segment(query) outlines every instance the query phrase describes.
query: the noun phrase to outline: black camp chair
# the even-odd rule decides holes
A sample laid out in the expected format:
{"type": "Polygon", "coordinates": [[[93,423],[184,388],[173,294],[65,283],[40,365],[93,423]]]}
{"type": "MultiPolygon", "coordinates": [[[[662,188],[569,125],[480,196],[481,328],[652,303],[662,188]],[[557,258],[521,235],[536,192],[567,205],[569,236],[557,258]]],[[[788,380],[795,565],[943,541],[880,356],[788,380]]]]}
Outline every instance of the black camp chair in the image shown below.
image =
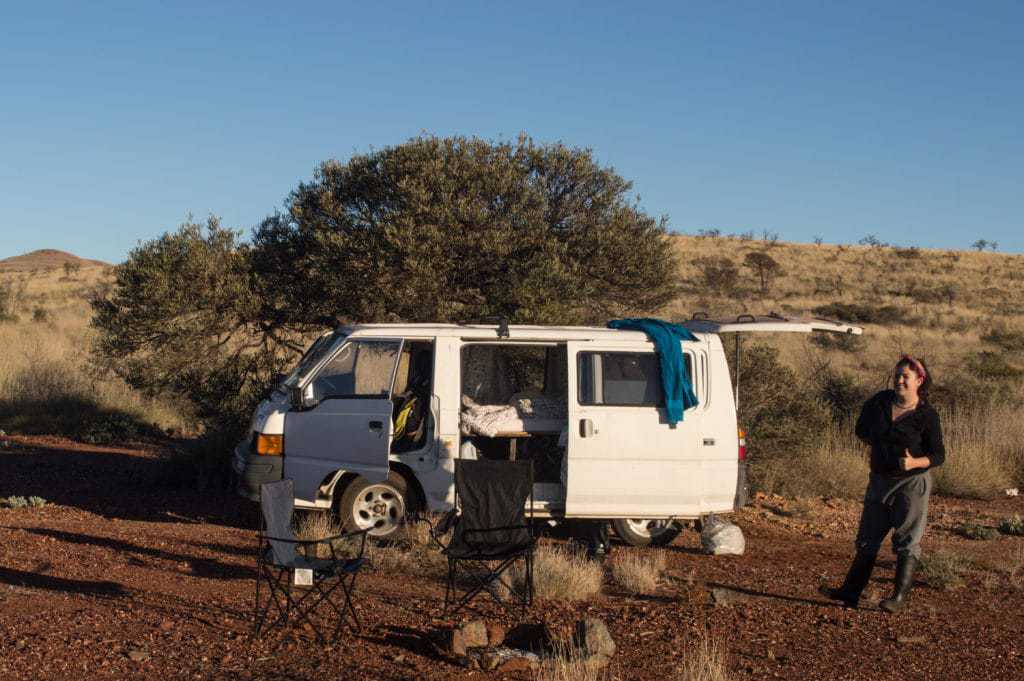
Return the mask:
{"type": "Polygon", "coordinates": [[[443,552],[448,557],[449,568],[444,609],[444,616],[455,614],[479,594],[486,591],[501,606],[514,613],[512,605],[499,596],[499,588],[503,586],[511,597],[521,605],[523,617],[533,598],[533,553],[536,538],[525,516],[527,501],[531,517],[533,510],[533,479],[532,462],[499,460],[460,460],[455,461],[456,506],[459,511],[452,528],[452,538],[443,552]],[[525,577],[523,588],[517,589],[502,577],[520,559],[524,559],[525,577]],[[460,585],[465,590],[460,595],[460,585]]]}
{"type": "Polygon", "coordinates": [[[257,574],[254,635],[260,635],[272,605],[278,616],[266,627],[266,631],[295,619],[303,620],[311,626],[319,642],[326,642],[320,627],[311,615],[323,604],[337,617],[331,640],[336,640],[346,620],[356,632],[361,626],[351,601],[357,575],[364,562],[367,529],[314,540],[297,540],[291,526],[294,508],[294,488],[292,479],[277,482],[261,485],[260,498],[262,517],[257,558],[257,574]],[[318,545],[329,546],[330,558],[308,557],[298,550],[302,546],[307,550],[318,545]],[[352,543],[352,555],[346,557],[336,554],[336,544],[346,540],[352,543]],[[261,581],[266,583],[268,592],[265,601],[261,601],[261,581]]]}

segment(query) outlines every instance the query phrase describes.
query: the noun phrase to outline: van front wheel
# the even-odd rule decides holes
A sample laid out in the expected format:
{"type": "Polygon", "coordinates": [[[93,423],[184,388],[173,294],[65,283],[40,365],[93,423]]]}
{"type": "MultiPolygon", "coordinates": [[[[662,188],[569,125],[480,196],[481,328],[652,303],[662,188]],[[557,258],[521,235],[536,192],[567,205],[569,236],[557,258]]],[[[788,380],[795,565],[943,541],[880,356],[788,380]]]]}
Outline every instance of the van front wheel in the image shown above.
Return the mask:
{"type": "Polygon", "coordinates": [[[672,542],[680,533],[682,528],[676,521],[665,519],[615,519],[611,521],[617,536],[628,545],[636,547],[655,546],[663,546],[672,542]]]}
{"type": "Polygon", "coordinates": [[[370,529],[370,536],[385,538],[392,536],[400,527],[406,515],[407,484],[404,478],[392,470],[385,481],[376,483],[371,482],[362,476],[355,478],[345,489],[341,496],[338,514],[343,528],[350,531],[370,529]]]}

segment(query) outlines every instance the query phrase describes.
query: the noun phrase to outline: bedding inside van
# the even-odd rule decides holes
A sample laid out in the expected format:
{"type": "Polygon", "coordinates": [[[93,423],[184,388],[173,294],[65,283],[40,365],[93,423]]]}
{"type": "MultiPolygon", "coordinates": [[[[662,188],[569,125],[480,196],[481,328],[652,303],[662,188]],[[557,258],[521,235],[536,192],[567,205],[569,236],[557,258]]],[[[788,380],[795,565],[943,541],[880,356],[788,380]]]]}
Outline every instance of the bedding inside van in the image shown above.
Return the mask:
{"type": "Polygon", "coordinates": [[[463,347],[461,361],[462,391],[461,430],[466,435],[499,436],[503,433],[559,433],[565,425],[567,417],[567,359],[565,345],[525,345],[480,343],[463,347]]]}

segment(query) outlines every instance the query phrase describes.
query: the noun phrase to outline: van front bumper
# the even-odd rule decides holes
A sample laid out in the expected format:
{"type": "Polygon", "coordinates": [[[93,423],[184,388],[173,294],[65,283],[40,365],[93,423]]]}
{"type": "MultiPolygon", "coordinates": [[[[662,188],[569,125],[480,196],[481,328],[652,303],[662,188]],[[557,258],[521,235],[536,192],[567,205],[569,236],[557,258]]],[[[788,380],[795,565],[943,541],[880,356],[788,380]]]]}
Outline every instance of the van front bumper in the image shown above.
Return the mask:
{"type": "Polygon", "coordinates": [[[258,455],[251,451],[248,440],[244,440],[235,447],[233,459],[233,468],[236,474],[237,484],[236,491],[240,495],[254,501],[259,501],[260,486],[265,483],[275,482],[283,479],[283,458],[279,456],[264,456],[258,455]]]}

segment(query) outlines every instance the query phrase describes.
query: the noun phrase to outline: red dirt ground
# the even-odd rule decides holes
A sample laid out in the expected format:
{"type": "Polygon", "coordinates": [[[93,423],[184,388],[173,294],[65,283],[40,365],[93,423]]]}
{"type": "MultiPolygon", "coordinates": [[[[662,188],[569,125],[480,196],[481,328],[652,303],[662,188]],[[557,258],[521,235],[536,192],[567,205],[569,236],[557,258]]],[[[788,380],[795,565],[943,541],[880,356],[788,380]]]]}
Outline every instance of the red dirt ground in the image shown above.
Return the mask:
{"type": "MultiPolygon", "coordinates": [[[[249,636],[254,585],[255,505],[226,493],[176,489],[163,483],[167,463],[157,451],[94,447],[48,438],[10,438],[0,453],[0,497],[37,495],[50,502],[42,508],[0,509],[0,679],[100,678],[209,679],[394,679],[501,678],[466,670],[439,659],[422,637],[444,623],[438,617],[444,586],[433,578],[366,572],[360,579],[357,606],[365,626],[361,636],[345,634],[335,646],[321,646],[299,629],[254,640],[249,636]]],[[[604,618],[620,649],[610,669],[610,679],[672,679],[697,632],[704,629],[726,645],[731,676],[740,679],[905,679],[1024,679],[1022,537],[970,542],[951,532],[966,520],[992,525],[1012,513],[1024,513],[1024,497],[987,502],[935,499],[925,551],[952,550],[969,558],[973,565],[964,588],[945,592],[918,581],[909,612],[890,616],[873,606],[888,590],[893,561],[885,555],[867,594],[871,605],[853,612],[822,600],[816,591],[821,582],[839,580],[849,561],[859,505],[849,501],[763,499],[737,516],[748,543],[743,557],[713,557],[700,554],[697,534],[687,530],[667,549],[668,577],[655,597],[628,596],[607,582],[602,597],[584,605],[539,601],[530,615],[563,632],[584,615],[604,618]],[[716,605],[709,592],[717,586],[732,589],[737,602],[716,605]]],[[[485,617],[502,618],[484,604],[485,617]]]]}

